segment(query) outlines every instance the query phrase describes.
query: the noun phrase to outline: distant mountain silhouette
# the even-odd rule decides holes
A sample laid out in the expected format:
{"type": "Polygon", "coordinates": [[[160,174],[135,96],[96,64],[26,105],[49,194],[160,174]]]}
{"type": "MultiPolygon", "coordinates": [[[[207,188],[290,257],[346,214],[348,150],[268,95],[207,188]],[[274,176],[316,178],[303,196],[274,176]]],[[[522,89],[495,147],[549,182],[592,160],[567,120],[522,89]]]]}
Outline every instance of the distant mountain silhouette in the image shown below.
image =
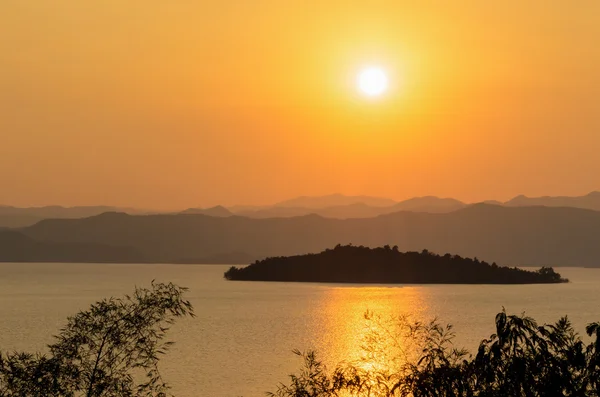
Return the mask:
{"type": "Polygon", "coordinates": [[[69,207],[55,206],[33,207],[20,207],[6,206],[2,205],[0,208],[0,226],[7,227],[22,227],[31,225],[43,219],[60,218],[71,219],[89,217],[111,211],[116,211],[127,212],[133,214],[139,213],[142,211],[126,208],[120,208],[108,206],[83,206],[69,207]]]}
{"type": "Polygon", "coordinates": [[[466,207],[466,204],[458,200],[451,198],[441,198],[433,196],[426,196],[422,197],[416,197],[398,203],[393,206],[395,210],[394,212],[399,211],[425,212],[438,213],[451,212],[466,207]]]}
{"type": "Polygon", "coordinates": [[[493,205],[504,205],[504,203],[500,201],[496,200],[486,200],[481,203],[493,205]]]}
{"type": "Polygon", "coordinates": [[[318,196],[303,196],[283,201],[272,206],[277,207],[313,208],[312,209],[355,204],[361,203],[369,206],[378,207],[392,206],[397,202],[390,199],[367,196],[348,196],[340,194],[330,194],[332,195],[318,196]]]}
{"type": "Polygon", "coordinates": [[[106,206],[79,206],[71,207],[55,206],[33,207],[22,207],[4,206],[0,206],[0,215],[16,215],[27,214],[33,216],[38,216],[48,218],[79,218],[92,216],[111,211],[134,212],[137,210],[131,209],[120,209],[116,207],[106,206]]]}
{"type": "Polygon", "coordinates": [[[271,207],[271,205],[234,205],[232,206],[227,206],[226,208],[233,213],[236,214],[247,211],[254,212],[252,211],[257,211],[271,207]]]}
{"type": "Polygon", "coordinates": [[[374,217],[379,215],[399,211],[393,207],[375,207],[369,206],[363,203],[335,206],[323,208],[289,207],[272,207],[255,211],[244,211],[237,213],[237,215],[260,219],[284,217],[285,218],[303,216],[313,214],[328,218],[344,219],[353,218],[367,218],[374,217]]]}
{"type": "Polygon", "coordinates": [[[237,215],[246,216],[253,218],[293,217],[314,214],[327,218],[345,219],[354,218],[369,218],[377,216],[401,211],[424,212],[438,213],[449,212],[463,208],[467,205],[455,199],[445,198],[439,198],[431,196],[414,198],[400,202],[390,206],[373,206],[363,203],[358,203],[319,208],[275,206],[254,211],[250,210],[237,212],[237,215]]]}
{"type": "Polygon", "coordinates": [[[0,230],[0,262],[84,262],[133,263],[148,262],[147,258],[134,249],[129,247],[110,246],[96,243],[61,243],[41,242],[30,238],[21,233],[13,231],[0,230]]]}
{"type": "MultiPolygon", "coordinates": [[[[201,214],[218,217],[226,217],[237,215],[260,219],[281,217],[286,218],[315,214],[323,217],[336,219],[369,218],[401,211],[440,213],[450,212],[464,208],[469,205],[453,198],[440,198],[433,196],[417,197],[399,202],[388,199],[369,196],[347,196],[340,194],[312,197],[304,196],[283,201],[273,205],[255,206],[236,205],[231,207],[217,206],[209,208],[189,208],[178,213],[185,214],[201,214]]],[[[89,217],[107,212],[122,212],[139,215],[152,213],[157,214],[162,212],[152,212],[129,208],[120,208],[108,206],[91,206],[69,207],[54,206],[23,208],[0,205],[0,227],[16,228],[29,226],[45,219],[72,219],[89,217]]],[[[504,203],[494,200],[485,200],[485,204],[502,205],[511,207],[522,206],[535,206],[568,207],[589,209],[600,211],[600,192],[592,192],[587,195],[579,197],[543,197],[531,198],[524,196],[518,196],[504,203]]]]}
{"type": "Polygon", "coordinates": [[[270,207],[257,210],[243,210],[235,213],[235,215],[246,217],[261,219],[270,218],[288,218],[308,215],[313,214],[321,213],[327,209],[310,208],[302,207],[270,207]]]}
{"type": "Polygon", "coordinates": [[[202,214],[210,216],[221,217],[225,217],[235,215],[231,211],[226,208],[222,206],[217,206],[203,209],[201,208],[190,208],[181,212],[181,214],[202,214]]]}
{"type": "Polygon", "coordinates": [[[432,213],[400,212],[367,219],[328,219],[315,215],[287,218],[252,219],[238,216],[214,217],[203,215],[158,215],[134,216],[121,213],[108,213],[84,219],[59,219],[45,220],[22,230],[24,234],[40,241],[63,243],[91,243],[115,246],[127,246],[135,248],[151,261],[172,262],[182,258],[203,258],[226,253],[242,252],[255,259],[271,256],[284,256],[320,251],[341,242],[367,246],[397,245],[401,251],[420,251],[425,248],[436,253],[450,252],[508,265],[600,266],[600,212],[573,208],[527,207],[504,207],[485,204],[476,204],[453,212],[436,214],[432,213]]]}
{"type": "Polygon", "coordinates": [[[47,219],[46,217],[35,216],[31,215],[0,215],[0,228],[16,228],[28,226],[32,225],[40,221],[40,220],[47,219]]]}
{"type": "Polygon", "coordinates": [[[551,207],[568,207],[588,209],[600,211],[600,192],[596,191],[583,196],[567,197],[569,196],[547,196],[530,198],[523,195],[517,196],[503,204],[507,206],[537,206],[539,205],[551,207]]]}
{"type": "Polygon", "coordinates": [[[392,212],[396,212],[395,206],[376,207],[361,203],[329,207],[321,209],[315,211],[316,214],[327,218],[345,219],[354,218],[369,218],[374,217],[392,212]]]}

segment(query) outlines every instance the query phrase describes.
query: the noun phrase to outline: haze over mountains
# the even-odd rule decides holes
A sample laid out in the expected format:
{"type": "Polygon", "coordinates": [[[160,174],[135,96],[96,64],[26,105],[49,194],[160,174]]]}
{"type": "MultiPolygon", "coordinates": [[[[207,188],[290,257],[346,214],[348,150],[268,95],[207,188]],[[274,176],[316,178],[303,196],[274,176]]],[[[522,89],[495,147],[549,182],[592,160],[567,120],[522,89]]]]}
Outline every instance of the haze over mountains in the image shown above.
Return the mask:
{"type": "Polygon", "coordinates": [[[56,206],[34,207],[22,208],[4,205],[0,205],[0,227],[21,227],[31,225],[43,219],[58,218],[80,218],[92,216],[111,211],[125,212],[134,214],[142,211],[130,208],[121,208],[109,206],[86,206],[68,207],[56,206]]]}
{"type": "Polygon", "coordinates": [[[503,204],[507,206],[530,206],[539,205],[551,207],[569,207],[589,209],[593,210],[600,211],[600,192],[595,191],[583,196],[570,197],[566,196],[547,196],[530,198],[523,195],[517,196],[503,204]]]}
{"type": "MultiPolygon", "coordinates": [[[[303,196],[265,206],[250,206],[238,205],[229,207],[217,206],[206,208],[189,208],[177,213],[186,214],[201,214],[218,217],[226,217],[236,215],[254,218],[293,217],[314,214],[327,218],[343,219],[358,218],[367,218],[402,211],[437,213],[451,212],[471,205],[452,198],[440,198],[433,196],[417,197],[398,202],[390,199],[367,196],[347,196],[339,194],[314,197],[303,196]]],[[[131,208],[122,208],[106,206],[69,207],[54,206],[25,208],[8,206],[0,206],[0,227],[23,227],[32,225],[43,219],[70,219],[88,217],[107,212],[122,212],[130,214],[138,214],[161,213],[158,211],[150,211],[131,208]]],[[[600,211],[600,192],[592,192],[584,196],[574,197],[556,197],[548,196],[531,198],[521,195],[503,203],[495,200],[488,200],[484,203],[507,206],[530,206],[569,207],[595,210],[600,211]]]]}
{"type": "Polygon", "coordinates": [[[204,208],[206,209],[200,208],[190,208],[181,212],[181,214],[201,214],[211,216],[221,217],[225,217],[234,215],[234,213],[222,206],[214,206],[216,207],[204,208]]]}
{"type": "Polygon", "coordinates": [[[311,197],[309,196],[303,196],[283,201],[275,204],[274,207],[300,207],[317,209],[329,207],[349,205],[360,203],[374,207],[385,207],[394,205],[398,202],[390,199],[375,197],[360,195],[362,196],[347,196],[340,194],[331,194],[331,195],[311,197]]]}
{"type": "Polygon", "coordinates": [[[352,218],[367,218],[395,212],[405,211],[439,213],[448,212],[463,208],[467,205],[455,199],[439,198],[431,196],[414,198],[400,202],[394,202],[390,205],[375,205],[375,203],[382,204],[389,204],[387,200],[376,201],[375,199],[362,201],[362,196],[347,197],[343,200],[321,200],[317,201],[300,199],[292,200],[263,209],[239,211],[235,215],[257,218],[290,217],[314,214],[327,218],[347,219],[352,218]],[[316,207],[318,202],[323,203],[323,207],[316,207]]]}
{"type": "MultiPolygon", "coordinates": [[[[371,218],[339,220],[312,215],[290,218],[254,219],[240,216],[218,217],[196,214],[129,215],[122,213],[107,213],[83,219],[49,219],[15,232],[42,244],[94,244],[99,250],[125,247],[138,254],[141,262],[158,262],[215,263],[212,258],[224,258],[221,264],[236,256],[246,259],[242,263],[268,256],[288,255],[318,251],[332,247],[339,243],[370,246],[397,245],[402,251],[427,249],[440,254],[452,253],[507,265],[559,265],[600,266],[600,212],[576,208],[528,207],[505,207],[486,204],[476,204],[453,212],[439,213],[400,212],[371,218]]],[[[24,251],[22,259],[14,252],[13,243],[0,234],[0,261],[30,260],[31,253],[24,251]],[[7,250],[13,252],[9,259],[3,254],[7,250]]],[[[51,260],[39,255],[36,260],[51,260]]],[[[60,261],[70,261],[63,255],[60,261]]],[[[103,258],[111,255],[102,252],[103,258]]],[[[72,261],[81,261],[79,256],[72,261]]]]}
{"type": "Polygon", "coordinates": [[[145,258],[136,248],[85,242],[51,242],[35,240],[20,232],[9,230],[0,230],[0,261],[5,262],[107,262],[129,263],[134,262],[144,262],[145,258]]]}
{"type": "MultiPolygon", "coordinates": [[[[313,214],[328,218],[344,219],[355,218],[367,218],[402,211],[437,213],[442,213],[454,211],[471,205],[452,198],[440,198],[433,196],[417,197],[398,202],[392,200],[366,196],[346,196],[335,194],[326,196],[314,197],[300,197],[288,200],[269,206],[256,207],[238,206],[227,208],[220,206],[205,209],[199,208],[189,209],[181,213],[199,213],[214,216],[226,216],[237,215],[255,218],[292,217],[313,214]]],[[[505,202],[490,200],[484,202],[489,204],[509,206],[534,206],[539,205],[553,207],[569,207],[596,210],[600,210],[600,192],[592,192],[587,195],[578,197],[554,197],[550,196],[531,198],[521,195],[505,202]]]]}
{"type": "Polygon", "coordinates": [[[440,254],[452,253],[507,265],[600,266],[600,210],[600,193],[594,192],[582,197],[551,197],[529,198],[520,196],[500,205],[484,203],[466,204],[457,200],[432,197],[421,197],[385,206],[373,205],[388,203],[383,199],[368,199],[369,204],[355,201],[366,198],[334,195],[318,198],[299,198],[264,208],[238,210],[238,214],[222,206],[205,209],[189,209],[180,213],[140,215],[104,211],[113,207],[93,207],[16,209],[12,207],[0,207],[0,214],[6,216],[53,217],[28,226],[0,231],[0,261],[219,263],[246,263],[269,256],[290,255],[321,251],[339,244],[351,244],[368,246],[397,245],[402,251],[427,249],[440,254]],[[321,208],[315,206],[334,204],[321,208]]]}

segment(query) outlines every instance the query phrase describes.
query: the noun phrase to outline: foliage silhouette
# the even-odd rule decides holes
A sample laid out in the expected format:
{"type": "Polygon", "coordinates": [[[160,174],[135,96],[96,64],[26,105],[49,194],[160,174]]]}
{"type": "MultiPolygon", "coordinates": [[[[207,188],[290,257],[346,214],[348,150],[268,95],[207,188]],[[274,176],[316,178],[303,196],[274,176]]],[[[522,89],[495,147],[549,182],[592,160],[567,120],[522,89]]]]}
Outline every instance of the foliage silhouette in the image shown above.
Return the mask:
{"type": "Polygon", "coordinates": [[[378,248],[348,245],[342,246],[338,244],[334,249],[328,249],[320,253],[294,256],[269,258],[255,262],[246,268],[231,267],[223,276],[229,280],[336,282],[367,283],[480,283],[503,284],[552,283],[567,282],[551,268],[543,267],[538,271],[528,271],[516,268],[502,267],[473,259],[447,254],[443,256],[437,255],[425,250],[421,252],[399,252],[396,245],[392,248],[388,245],[378,248]]]}
{"type": "Polygon", "coordinates": [[[474,356],[453,347],[454,334],[450,326],[443,327],[435,321],[429,323],[411,322],[406,318],[400,318],[393,323],[382,324],[380,318],[367,314],[367,321],[375,324],[367,334],[363,357],[356,361],[338,365],[331,373],[316,357],[314,352],[302,353],[294,351],[304,359],[304,369],[297,375],[291,375],[289,384],[280,384],[276,391],[266,394],[276,397],[297,397],[368,396],[372,397],[411,396],[415,397],[434,396],[444,397],[457,396],[499,397],[506,396],[548,397],[553,396],[600,396],[600,323],[589,324],[585,330],[593,340],[586,345],[574,330],[567,317],[563,317],[554,324],[539,326],[534,319],[525,316],[508,315],[504,310],[495,317],[496,333],[483,340],[474,356]],[[387,357],[378,365],[373,359],[379,356],[372,353],[380,350],[394,352],[391,359],[387,357]],[[411,347],[413,355],[405,353],[411,347]]]}
{"type": "Polygon", "coordinates": [[[49,345],[50,355],[19,353],[0,353],[0,397],[27,396],[33,397],[50,396],[73,397],[78,396],[95,397],[112,396],[166,396],[170,386],[162,379],[158,367],[159,357],[167,352],[172,342],[163,340],[170,326],[179,317],[194,316],[192,304],[183,298],[186,289],[170,283],[153,283],[150,289],[137,288],[132,296],[106,299],[92,304],[90,308],[69,318],[67,324],[56,337],[55,343],[49,345]]]}

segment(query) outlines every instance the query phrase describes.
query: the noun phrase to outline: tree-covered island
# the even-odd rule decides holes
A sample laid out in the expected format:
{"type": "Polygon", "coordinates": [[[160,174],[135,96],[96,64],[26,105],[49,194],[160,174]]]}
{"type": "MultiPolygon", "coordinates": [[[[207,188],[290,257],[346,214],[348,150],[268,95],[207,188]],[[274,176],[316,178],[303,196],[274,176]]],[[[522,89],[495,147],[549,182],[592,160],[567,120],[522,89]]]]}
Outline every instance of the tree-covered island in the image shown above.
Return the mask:
{"type": "Polygon", "coordinates": [[[516,284],[555,283],[569,282],[549,267],[543,267],[536,271],[499,266],[495,263],[490,264],[486,262],[450,254],[438,255],[425,250],[421,252],[401,252],[395,247],[386,246],[377,248],[347,245],[338,245],[333,249],[329,249],[317,254],[309,254],[285,257],[273,257],[257,261],[246,267],[231,267],[223,276],[229,280],[351,283],[412,284],[516,284]]]}

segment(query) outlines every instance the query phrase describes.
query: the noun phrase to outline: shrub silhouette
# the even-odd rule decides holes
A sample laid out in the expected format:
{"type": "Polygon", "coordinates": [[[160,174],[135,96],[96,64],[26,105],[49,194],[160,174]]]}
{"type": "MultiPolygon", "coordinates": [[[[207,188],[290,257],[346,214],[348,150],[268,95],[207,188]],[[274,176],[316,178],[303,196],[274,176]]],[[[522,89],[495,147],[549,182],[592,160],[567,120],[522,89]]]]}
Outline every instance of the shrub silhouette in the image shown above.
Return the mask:
{"type": "MultiPolygon", "coordinates": [[[[404,396],[423,397],[478,396],[482,397],[523,396],[541,397],[552,396],[600,396],[600,323],[589,324],[585,330],[592,340],[587,346],[574,330],[567,317],[563,317],[554,324],[539,326],[531,317],[509,315],[503,310],[495,318],[496,333],[481,342],[476,354],[472,356],[464,350],[454,350],[452,343],[454,335],[451,326],[443,327],[434,321],[428,324],[417,322],[412,323],[401,317],[391,330],[388,323],[385,327],[373,327],[366,339],[365,352],[380,349],[396,352],[395,360],[388,361],[386,365],[373,365],[369,360],[376,356],[367,354],[361,359],[354,362],[339,365],[330,373],[316,357],[314,352],[302,353],[295,351],[304,361],[304,367],[298,375],[291,375],[289,384],[280,384],[276,391],[267,395],[280,397],[305,396],[315,397],[336,396],[362,396],[379,397],[404,396]],[[405,354],[407,342],[413,348],[414,356],[405,354]],[[379,345],[385,339],[386,345],[379,345]]],[[[367,321],[381,321],[367,315],[367,321]]]]}
{"type": "Polygon", "coordinates": [[[158,363],[161,354],[165,354],[172,342],[163,341],[170,326],[178,317],[194,316],[192,305],[182,297],[187,289],[171,284],[153,283],[151,289],[137,288],[132,296],[106,299],[93,304],[89,309],[69,318],[67,324],[56,337],[56,341],[49,346],[50,355],[22,353],[0,353],[0,397],[26,396],[30,397],[55,396],[67,397],[84,396],[88,397],[119,396],[165,396],[169,388],[160,375],[158,363]]]}

